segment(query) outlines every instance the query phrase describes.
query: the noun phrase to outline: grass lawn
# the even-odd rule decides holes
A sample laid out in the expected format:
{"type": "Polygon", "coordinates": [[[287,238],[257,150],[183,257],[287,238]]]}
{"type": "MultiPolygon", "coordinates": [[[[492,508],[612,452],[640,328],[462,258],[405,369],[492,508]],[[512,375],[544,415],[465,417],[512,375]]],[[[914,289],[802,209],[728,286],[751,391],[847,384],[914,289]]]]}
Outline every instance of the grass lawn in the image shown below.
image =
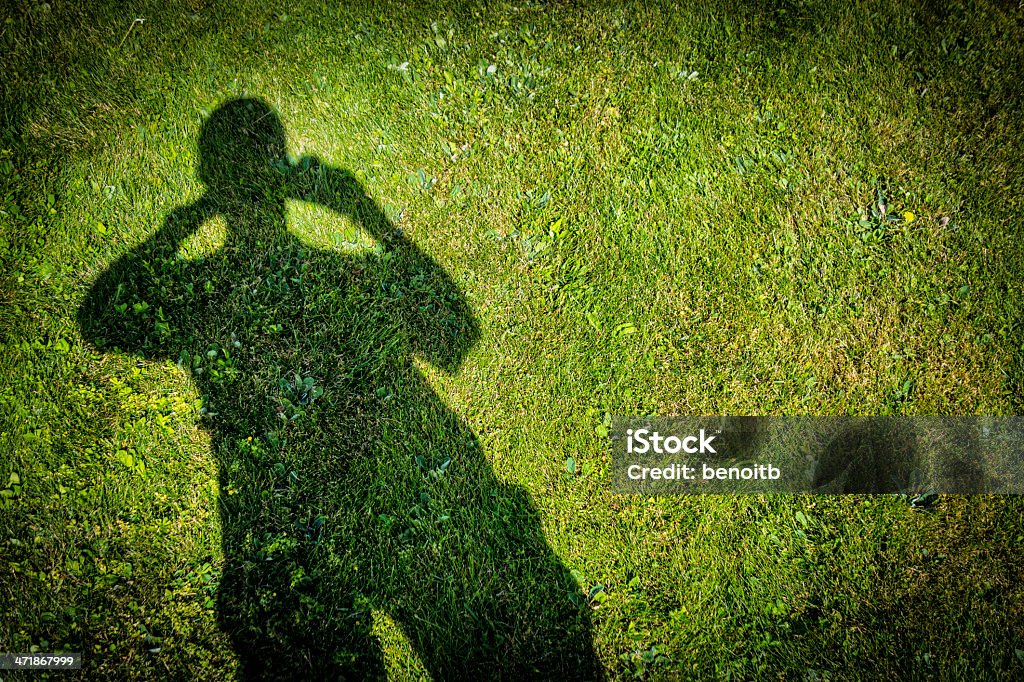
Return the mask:
{"type": "Polygon", "coordinates": [[[1022,679],[1024,671],[1024,502],[1014,497],[945,496],[923,511],[897,496],[623,496],[610,492],[607,428],[613,415],[1020,414],[1024,404],[1024,173],[1024,9],[1010,2],[593,3],[372,3],[183,2],[89,3],[18,1],[0,13],[0,652],[81,651],[89,678],[594,679],[1022,679]]]}

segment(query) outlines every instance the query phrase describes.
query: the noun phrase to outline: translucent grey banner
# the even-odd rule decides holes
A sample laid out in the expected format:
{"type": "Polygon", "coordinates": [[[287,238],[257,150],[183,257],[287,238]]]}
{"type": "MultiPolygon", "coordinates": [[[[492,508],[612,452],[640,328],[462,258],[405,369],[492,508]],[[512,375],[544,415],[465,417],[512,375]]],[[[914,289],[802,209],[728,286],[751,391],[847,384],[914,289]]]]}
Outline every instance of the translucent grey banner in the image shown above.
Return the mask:
{"type": "Polygon", "coordinates": [[[802,416],[798,417],[701,417],[615,418],[610,435],[613,441],[612,482],[614,492],[628,494],[750,494],[785,493],[844,494],[1024,494],[1024,417],[830,417],[802,416]]]}

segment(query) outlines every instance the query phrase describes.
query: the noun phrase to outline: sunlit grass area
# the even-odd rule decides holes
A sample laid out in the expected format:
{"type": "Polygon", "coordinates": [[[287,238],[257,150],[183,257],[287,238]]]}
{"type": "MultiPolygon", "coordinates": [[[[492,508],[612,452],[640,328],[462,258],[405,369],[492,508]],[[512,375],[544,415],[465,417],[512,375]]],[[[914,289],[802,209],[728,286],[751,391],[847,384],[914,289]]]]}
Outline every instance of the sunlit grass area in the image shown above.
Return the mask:
{"type": "Polygon", "coordinates": [[[1024,12],[1010,3],[604,3],[290,5],[256,1],[229,3],[19,3],[1,16],[0,228],[0,651],[81,651],[89,677],[143,679],[240,677],[678,679],[1019,679],[1024,673],[1024,506],[1015,498],[944,496],[923,510],[896,496],[644,497],[611,494],[607,427],[615,415],[1019,414],[1024,403],[1024,250],[1021,245],[1024,12]]]}

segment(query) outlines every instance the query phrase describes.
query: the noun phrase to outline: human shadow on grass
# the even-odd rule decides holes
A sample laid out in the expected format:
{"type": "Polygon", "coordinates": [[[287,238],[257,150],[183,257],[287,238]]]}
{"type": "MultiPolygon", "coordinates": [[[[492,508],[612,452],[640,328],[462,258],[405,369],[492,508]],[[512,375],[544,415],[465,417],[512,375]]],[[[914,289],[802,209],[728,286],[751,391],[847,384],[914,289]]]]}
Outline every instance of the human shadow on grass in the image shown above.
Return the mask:
{"type": "Polygon", "coordinates": [[[534,506],[524,491],[496,480],[470,427],[440,400],[413,361],[417,356],[451,374],[480,334],[465,297],[446,272],[390,222],[351,174],[306,157],[294,163],[286,156],[284,127],[262,100],[242,99],[223,104],[204,124],[199,140],[200,176],[207,190],[201,198],[172,212],[157,233],[118,260],[95,281],[77,315],[83,336],[99,348],[177,362],[193,375],[204,402],[204,421],[218,465],[224,569],[217,593],[218,615],[238,654],[245,677],[360,680],[386,674],[379,634],[393,636],[386,619],[372,627],[382,613],[398,626],[427,671],[437,679],[496,678],[595,678],[587,602],[569,572],[546,544],[534,506]],[[286,198],[316,203],[344,215],[377,242],[373,247],[347,253],[311,247],[286,231],[286,198]],[[207,257],[185,257],[181,247],[211,218],[226,222],[226,243],[207,257]]]}

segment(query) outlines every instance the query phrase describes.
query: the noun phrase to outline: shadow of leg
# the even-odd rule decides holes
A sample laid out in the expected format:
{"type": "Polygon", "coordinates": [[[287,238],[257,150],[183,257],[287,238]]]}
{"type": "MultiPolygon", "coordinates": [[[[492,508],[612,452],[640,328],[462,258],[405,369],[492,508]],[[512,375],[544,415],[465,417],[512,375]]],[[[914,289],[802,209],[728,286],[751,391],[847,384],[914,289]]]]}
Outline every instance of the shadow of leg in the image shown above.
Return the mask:
{"type": "Polygon", "coordinates": [[[390,484],[402,480],[402,496],[410,506],[394,511],[404,525],[381,541],[395,562],[381,594],[383,608],[398,622],[427,669],[438,679],[594,679],[596,674],[587,606],[572,576],[546,543],[535,507],[524,490],[498,482],[473,432],[434,395],[429,385],[417,376],[393,388],[399,403],[392,413],[406,415],[402,420],[383,420],[378,442],[391,444],[395,448],[377,455],[394,470],[412,468],[413,476],[391,478],[390,484]]]}
{"type": "Polygon", "coordinates": [[[382,679],[385,675],[379,641],[371,634],[372,607],[365,590],[353,583],[351,567],[346,561],[336,568],[321,543],[322,525],[308,519],[323,507],[323,502],[298,493],[291,480],[291,471],[275,478],[275,461],[288,460],[286,452],[269,453],[266,444],[253,445],[250,439],[220,437],[217,447],[221,463],[221,524],[225,566],[218,592],[219,617],[223,628],[231,636],[244,679],[288,680],[335,679],[382,679]]]}

